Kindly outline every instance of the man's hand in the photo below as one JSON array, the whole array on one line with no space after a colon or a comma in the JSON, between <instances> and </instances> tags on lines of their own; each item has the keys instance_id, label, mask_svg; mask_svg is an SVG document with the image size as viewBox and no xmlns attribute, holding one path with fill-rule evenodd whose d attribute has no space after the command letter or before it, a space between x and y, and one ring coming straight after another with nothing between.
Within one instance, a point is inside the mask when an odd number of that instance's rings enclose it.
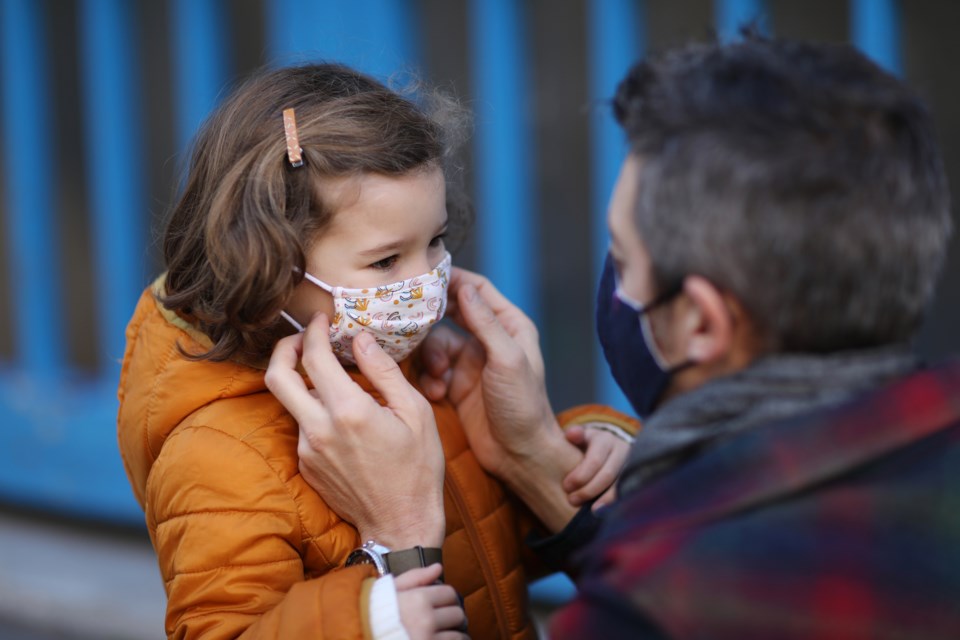
<instances>
[{"instance_id":1,"label":"man's hand","mask_svg":"<svg viewBox=\"0 0 960 640\"><path fill-rule=\"evenodd\" d=\"M423 353L427 373L421 381L426 393L435 400L446 394L456 407L474 453L483 467L506 482L528 505L552 531L560 530L575 512L560 487L564 475L576 466L582 454L564 438L557 424L545 390L544 369L537 330L530 319L500 294L486 278L462 269L454 269L451 276L449 314L452 319L471 333L469 338L438 329L426 340Z\"/></svg>"},{"instance_id":2,"label":"man's hand","mask_svg":"<svg viewBox=\"0 0 960 640\"><path fill-rule=\"evenodd\" d=\"M351 379L330 349L326 315L316 316L303 334L284 338L275 347L266 375L267 386L298 422L300 430L298 450L301 474L331 508L357 527L363 540L372 539L394 550L420 545L440 548L446 532L443 505L444 458L431 406L427 400L409 384L394 361L384 353L370 334L362 333L352 343L358 367L388 403L383 408ZM309 391L296 367L300 360L315 388Z\"/></svg>"},{"instance_id":3,"label":"man's hand","mask_svg":"<svg viewBox=\"0 0 960 640\"><path fill-rule=\"evenodd\" d=\"M436 564L423 568L410 570L395 578L394 583L397 590L397 600L401 621L411 640L431 639L436 640L453 640L466 639L467 635L463 631L466 627L466 617L456 592L450 585L435 584L442 571L441 565Z\"/></svg>"},{"instance_id":4,"label":"man's hand","mask_svg":"<svg viewBox=\"0 0 960 640\"><path fill-rule=\"evenodd\" d=\"M474 339L461 341L457 350L454 336L440 334L436 339L448 341L443 345L424 348L427 372L440 372L448 366L446 393L457 408L475 454L487 470L499 476L504 474L502 467L514 458L521 459L540 452L544 432L556 425L545 389L543 360L539 349L537 329L525 315L502 296L487 279L462 269L454 269L451 277L448 313L453 320L473 333ZM433 392L438 384L424 380L425 388Z\"/></svg>"}]
</instances>

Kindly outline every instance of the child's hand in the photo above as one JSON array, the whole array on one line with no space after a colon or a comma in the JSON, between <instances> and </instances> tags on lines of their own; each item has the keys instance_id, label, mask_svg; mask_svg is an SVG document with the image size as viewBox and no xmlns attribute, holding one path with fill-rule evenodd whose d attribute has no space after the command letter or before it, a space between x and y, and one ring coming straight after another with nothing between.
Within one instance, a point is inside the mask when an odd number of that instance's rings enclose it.
<instances>
[{"instance_id":1,"label":"child's hand","mask_svg":"<svg viewBox=\"0 0 960 640\"><path fill-rule=\"evenodd\" d=\"M568 441L585 451L583 459L563 480L563 489L567 492L569 502L574 506L579 506L603 493L592 506L594 510L615 500L615 482L626 460L630 446L628 442L614 434L600 429L575 425L565 429L565 435Z\"/></svg>"},{"instance_id":2,"label":"child's hand","mask_svg":"<svg viewBox=\"0 0 960 640\"><path fill-rule=\"evenodd\" d=\"M469 638L465 633L467 620L462 606L462 602L453 587L435 582L440 576L442 569L438 563L424 568L412 569L395 578L398 608L404 629L412 640L443 638L454 640Z\"/></svg>"}]
</instances>

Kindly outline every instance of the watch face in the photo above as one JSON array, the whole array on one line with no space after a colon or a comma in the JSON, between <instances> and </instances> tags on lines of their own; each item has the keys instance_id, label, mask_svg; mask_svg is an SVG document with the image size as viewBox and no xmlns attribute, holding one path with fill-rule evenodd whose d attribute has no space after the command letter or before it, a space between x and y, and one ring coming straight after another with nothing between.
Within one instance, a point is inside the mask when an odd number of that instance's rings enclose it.
<instances>
[{"instance_id":1,"label":"watch face","mask_svg":"<svg viewBox=\"0 0 960 640\"><path fill-rule=\"evenodd\" d=\"M346 562L347 566L359 564L374 564L373 560L369 553L367 553L365 549L356 549L350 553Z\"/></svg>"},{"instance_id":2,"label":"watch face","mask_svg":"<svg viewBox=\"0 0 960 640\"><path fill-rule=\"evenodd\" d=\"M382 556L375 551L369 549L366 545L356 549L350 553L345 564L349 566L361 564L371 564L377 569L377 573L381 576L387 574L387 569L386 564Z\"/></svg>"}]
</instances>

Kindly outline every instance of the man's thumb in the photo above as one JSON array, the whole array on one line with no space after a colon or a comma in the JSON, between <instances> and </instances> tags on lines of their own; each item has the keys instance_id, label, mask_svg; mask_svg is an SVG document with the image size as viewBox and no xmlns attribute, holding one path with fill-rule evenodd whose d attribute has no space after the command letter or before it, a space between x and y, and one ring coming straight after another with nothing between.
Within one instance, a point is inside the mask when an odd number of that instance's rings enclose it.
<instances>
[{"instance_id":1,"label":"man's thumb","mask_svg":"<svg viewBox=\"0 0 960 640\"><path fill-rule=\"evenodd\" d=\"M503 356L519 348L501 324L495 313L482 297L477 289L472 284L467 284L461 290L458 299L463 317L470 330L483 345L490 358L496 355Z\"/></svg>"},{"instance_id":2,"label":"man's thumb","mask_svg":"<svg viewBox=\"0 0 960 640\"><path fill-rule=\"evenodd\" d=\"M417 401L425 401L418 391L408 382L397 364L380 346L372 335L366 332L362 332L354 338L353 345L354 357L361 372L383 397L389 407L396 409L412 407Z\"/></svg>"}]
</instances>

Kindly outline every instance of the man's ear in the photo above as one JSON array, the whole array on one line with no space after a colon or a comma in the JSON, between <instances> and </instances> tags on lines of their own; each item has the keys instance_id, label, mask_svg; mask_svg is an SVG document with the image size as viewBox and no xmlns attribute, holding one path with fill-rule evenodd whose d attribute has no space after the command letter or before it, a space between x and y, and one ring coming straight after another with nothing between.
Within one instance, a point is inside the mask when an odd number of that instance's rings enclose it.
<instances>
[{"instance_id":1,"label":"man's ear","mask_svg":"<svg viewBox=\"0 0 960 640\"><path fill-rule=\"evenodd\" d=\"M735 320L723 293L707 279L697 275L689 275L684 279L683 292L690 302L691 307L684 321L686 337L686 360L700 364L715 363L728 357L735 348Z\"/></svg>"}]
</instances>

